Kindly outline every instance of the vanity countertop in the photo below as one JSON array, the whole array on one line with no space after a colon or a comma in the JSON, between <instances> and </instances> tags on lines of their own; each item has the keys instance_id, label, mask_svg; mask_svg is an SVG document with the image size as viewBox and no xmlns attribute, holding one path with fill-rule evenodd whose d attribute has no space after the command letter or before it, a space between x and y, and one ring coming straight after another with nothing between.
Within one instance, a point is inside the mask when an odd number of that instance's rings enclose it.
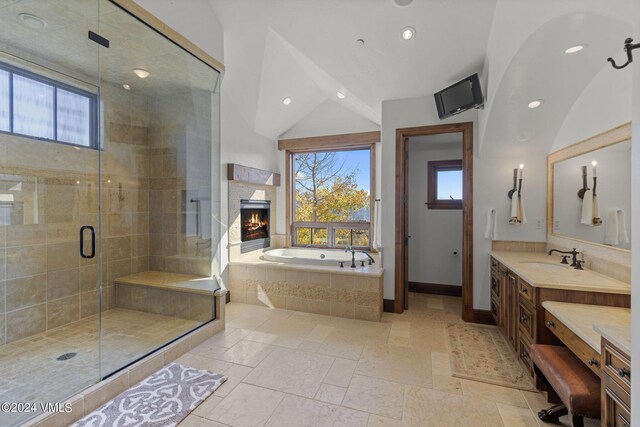
<instances>
[{"instance_id":1,"label":"vanity countertop","mask_svg":"<svg viewBox=\"0 0 640 427\"><path fill-rule=\"evenodd\" d=\"M541 305L591 347L599 353L601 346L601 335L621 350L630 354L631 334L631 312L629 308L614 307L549 301L544 301Z\"/></svg>"},{"instance_id":2,"label":"vanity countertop","mask_svg":"<svg viewBox=\"0 0 640 427\"><path fill-rule=\"evenodd\" d=\"M628 356L631 356L631 323L623 325L595 324L593 329L608 341Z\"/></svg>"},{"instance_id":3,"label":"vanity countertop","mask_svg":"<svg viewBox=\"0 0 640 427\"><path fill-rule=\"evenodd\" d=\"M567 265L560 264L560 256L550 256L545 253L532 252L490 251L491 256L516 274L529 284L535 287L592 292L622 294L631 295L631 285L588 269L582 270L576 270Z\"/></svg>"}]
</instances>

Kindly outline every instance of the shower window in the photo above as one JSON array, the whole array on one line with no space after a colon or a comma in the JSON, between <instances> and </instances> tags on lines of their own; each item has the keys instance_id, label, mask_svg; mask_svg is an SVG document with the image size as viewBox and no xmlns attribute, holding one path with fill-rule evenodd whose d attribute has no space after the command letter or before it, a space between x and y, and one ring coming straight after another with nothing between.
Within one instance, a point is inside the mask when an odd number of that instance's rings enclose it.
<instances>
[{"instance_id":1,"label":"shower window","mask_svg":"<svg viewBox=\"0 0 640 427\"><path fill-rule=\"evenodd\" d=\"M97 139L95 135L96 123L95 115L97 99L96 95L35 74L0 63L0 131L31 137L81 146L97 148Z\"/></svg>"}]
</instances>

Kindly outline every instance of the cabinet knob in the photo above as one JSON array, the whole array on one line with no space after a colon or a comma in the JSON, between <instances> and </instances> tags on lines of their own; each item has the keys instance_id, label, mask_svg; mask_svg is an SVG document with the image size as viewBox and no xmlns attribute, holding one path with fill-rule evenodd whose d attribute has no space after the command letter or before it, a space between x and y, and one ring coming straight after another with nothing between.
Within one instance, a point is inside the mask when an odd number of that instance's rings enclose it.
<instances>
[{"instance_id":1,"label":"cabinet knob","mask_svg":"<svg viewBox=\"0 0 640 427\"><path fill-rule=\"evenodd\" d=\"M622 378L627 377L630 379L631 377L631 373L630 369L626 368L619 368L617 372L620 377Z\"/></svg>"},{"instance_id":2,"label":"cabinet knob","mask_svg":"<svg viewBox=\"0 0 640 427\"><path fill-rule=\"evenodd\" d=\"M522 287L521 290L522 293L527 294L528 294L528 289L524 287Z\"/></svg>"},{"instance_id":3,"label":"cabinet knob","mask_svg":"<svg viewBox=\"0 0 640 427\"><path fill-rule=\"evenodd\" d=\"M555 323L553 321L549 321L547 322L546 323L547 327L551 328L555 328Z\"/></svg>"},{"instance_id":4,"label":"cabinet knob","mask_svg":"<svg viewBox=\"0 0 640 427\"><path fill-rule=\"evenodd\" d=\"M526 315L521 315L520 318L520 322L523 323L528 323L528 317L524 316Z\"/></svg>"},{"instance_id":5,"label":"cabinet knob","mask_svg":"<svg viewBox=\"0 0 640 427\"><path fill-rule=\"evenodd\" d=\"M588 362L587 362L589 366L595 366L599 368L600 366L600 362L597 360L593 358L589 359Z\"/></svg>"}]
</instances>

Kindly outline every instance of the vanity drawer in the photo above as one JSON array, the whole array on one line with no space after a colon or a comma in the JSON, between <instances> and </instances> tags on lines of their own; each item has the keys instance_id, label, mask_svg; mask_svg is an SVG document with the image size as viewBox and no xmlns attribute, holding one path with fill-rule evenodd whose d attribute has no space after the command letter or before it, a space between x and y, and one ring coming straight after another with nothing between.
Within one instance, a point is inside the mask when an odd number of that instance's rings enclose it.
<instances>
[{"instance_id":1,"label":"vanity drawer","mask_svg":"<svg viewBox=\"0 0 640 427\"><path fill-rule=\"evenodd\" d=\"M501 310L499 299L497 299L492 294L491 303L491 313L495 322L497 326L500 326L502 321Z\"/></svg>"},{"instance_id":2,"label":"vanity drawer","mask_svg":"<svg viewBox=\"0 0 640 427\"><path fill-rule=\"evenodd\" d=\"M602 382L602 415L605 426L622 427L630 427L630 396L614 381L607 375L603 375Z\"/></svg>"},{"instance_id":3,"label":"vanity drawer","mask_svg":"<svg viewBox=\"0 0 640 427\"><path fill-rule=\"evenodd\" d=\"M595 373L599 376L601 376L600 362L600 354L594 349L586 343L554 316L545 310L545 326L555 335L584 363Z\"/></svg>"},{"instance_id":4,"label":"vanity drawer","mask_svg":"<svg viewBox=\"0 0 640 427\"><path fill-rule=\"evenodd\" d=\"M490 285L491 289L491 293L492 297L499 299L501 295L501 284L500 275L498 271L493 271L492 269L491 276L491 281Z\"/></svg>"},{"instance_id":5,"label":"vanity drawer","mask_svg":"<svg viewBox=\"0 0 640 427\"><path fill-rule=\"evenodd\" d=\"M525 336L520 336L518 341L518 345L517 352L520 359L527 369L532 378L534 374L533 363L530 356L530 349L531 345L529 341L527 340Z\"/></svg>"},{"instance_id":6,"label":"vanity drawer","mask_svg":"<svg viewBox=\"0 0 640 427\"><path fill-rule=\"evenodd\" d=\"M519 295L527 300L533 305L534 303L534 287L525 282L521 279L519 279L518 282L518 291Z\"/></svg>"},{"instance_id":7,"label":"vanity drawer","mask_svg":"<svg viewBox=\"0 0 640 427\"><path fill-rule=\"evenodd\" d=\"M490 259L491 270L497 272L495 273L499 273L499 271L500 263L497 261L492 257Z\"/></svg>"},{"instance_id":8,"label":"vanity drawer","mask_svg":"<svg viewBox=\"0 0 640 427\"><path fill-rule=\"evenodd\" d=\"M535 342L535 330L536 320L535 311L530 308L528 303L521 296L519 300L517 316L518 316L518 326L520 333L525 335L530 341Z\"/></svg>"},{"instance_id":9,"label":"vanity drawer","mask_svg":"<svg viewBox=\"0 0 640 427\"><path fill-rule=\"evenodd\" d=\"M602 365L603 371L607 376L612 378L628 394L630 394L631 368L629 359L607 341L603 339L602 352Z\"/></svg>"}]
</instances>

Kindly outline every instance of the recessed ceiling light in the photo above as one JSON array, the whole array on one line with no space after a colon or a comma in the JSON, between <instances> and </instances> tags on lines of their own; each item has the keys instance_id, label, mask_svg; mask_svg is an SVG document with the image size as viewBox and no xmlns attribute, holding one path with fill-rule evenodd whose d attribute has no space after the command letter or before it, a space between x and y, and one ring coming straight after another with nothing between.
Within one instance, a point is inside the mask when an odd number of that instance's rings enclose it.
<instances>
[{"instance_id":1,"label":"recessed ceiling light","mask_svg":"<svg viewBox=\"0 0 640 427\"><path fill-rule=\"evenodd\" d=\"M139 78L143 79L147 78L150 74L150 72L144 69L138 68L134 68L133 71Z\"/></svg>"},{"instance_id":2,"label":"recessed ceiling light","mask_svg":"<svg viewBox=\"0 0 640 427\"><path fill-rule=\"evenodd\" d=\"M124 84L122 85L123 89L124 89L128 91L132 90L131 89L131 86L128 84Z\"/></svg>"},{"instance_id":3,"label":"recessed ceiling light","mask_svg":"<svg viewBox=\"0 0 640 427\"><path fill-rule=\"evenodd\" d=\"M404 28L401 33L401 36L403 40L409 40L413 38L415 36L416 32L414 28L409 26Z\"/></svg>"},{"instance_id":4,"label":"recessed ceiling light","mask_svg":"<svg viewBox=\"0 0 640 427\"><path fill-rule=\"evenodd\" d=\"M355 43L356 43L356 46L360 47L364 46L365 42L363 39L357 39Z\"/></svg>"},{"instance_id":5,"label":"recessed ceiling light","mask_svg":"<svg viewBox=\"0 0 640 427\"><path fill-rule=\"evenodd\" d=\"M585 45L577 45L569 47L565 51L565 53L568 54L576 53L584 49L585 47Z\"/></svg>"},{"instance_id":6,"label":"recessed ceiling light","mask_svg":"<svg viewBox=\"0 0 640 427\"><path fill-rule=\"evenodd\" d=\"M339 91L336 94L339 99L343 99L345 98L345 94Z\"/></svg>"},{"instance_id":7,"label":"recessed ceiling light","mask_svg":"<svg viewBox=\"0 0 640 427\"><path fill-rule=\"evenodd\" d=\"M43 19L37 16L31 14L25 13L21 13L17 16L23 23L27 27L38 30L47 27L47 22Z\"/></svg>"},{"instance_id":8,"label":"recessed ceiling light","mask_svg":"<svg viewBox=\"0 0 640 427\"><path fill-rule=\"evenodd\" d=\"M413 0L393 0L396 5L403 7L407 6L412 3Z\"/></svg>"},{"instance_id":9,"label":"recessed ceiling light","mask_svg":"<svg viewBox=\"0 0 640 427\"><path fill-rule=\"evenodd\" d=\"M282 101L283 104L286 105L290 105L292 101L291 97L285 97Z\"/></svg>"},{"instance_id":10,"label":"recessed ceiling light","mask_svg":"<svg viewBox=\"0 0 640 427\"><path fill-rule=\"evenodd\" d=\"M541 99L536 99L538 100L532 100L528 105L529 108L534 109L539 107L545 102Z\"/></svg>"}]
</instances>

